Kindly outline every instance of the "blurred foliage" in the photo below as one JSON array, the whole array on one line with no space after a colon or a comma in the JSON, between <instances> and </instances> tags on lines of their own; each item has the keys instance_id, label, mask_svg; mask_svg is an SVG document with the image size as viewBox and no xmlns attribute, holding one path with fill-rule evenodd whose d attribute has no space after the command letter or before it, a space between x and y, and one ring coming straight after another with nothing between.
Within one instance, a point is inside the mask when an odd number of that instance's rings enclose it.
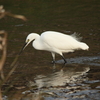
<instances>
[{"instance_id":1,"label":"blurred foliage","mask_svg":"<svg viewBox=\"0 0 100 100\"><path fill-rule=\"evenodd\" d=\"M7 32L6 32L2 30L1 32L0 30L0 100L2 100L2 90L1 89L4 84L9 78L16 68L16 63L18 59L19 55L16 56L14 60L13 62L12 60L11 67L12 69L9 71L7 76L4 76L3 71L4 64L6 59L6 55L7 49L6 51L7 43ZM0 8L0 19L4 18L6 16L10 16L11 17L20 19L26 21L27 20L24 16L20 15L13 14L9 12L6 11L3 7L3 5L1 5Z\"/></svg>"}]
</instances>

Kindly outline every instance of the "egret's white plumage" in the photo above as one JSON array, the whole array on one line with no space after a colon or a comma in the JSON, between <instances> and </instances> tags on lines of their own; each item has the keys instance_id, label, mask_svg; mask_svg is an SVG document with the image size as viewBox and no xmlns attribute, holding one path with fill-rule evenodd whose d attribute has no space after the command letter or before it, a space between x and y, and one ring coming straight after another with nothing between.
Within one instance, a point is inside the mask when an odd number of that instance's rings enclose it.
<instances>
[{"instance_id":1,"label":"egret's white plumage","mask_svg":"<svg viewBox=\"0 0 100 100\"><path fill-rule=\"evenodd\" d=\"M72 35L66 35L62 33L53 31L47 31L45 32L44 32L40 35L39 35L35 33L31 33L27 36L26 41L26 46L25 44L24 48L32 41L33 41L32 45L35 49L39 50L43 50L50 51L52 55L53 59L54 62L55 60L55 53L59 54L59 56L60 54L66 63L65 57L64 59L63 53L74 52L76 50L80 50L80 49L84 50L88 50L89 48L89 47L86 43L80 42L79 38L74 34Z\"/></svg>"}]
</instances>

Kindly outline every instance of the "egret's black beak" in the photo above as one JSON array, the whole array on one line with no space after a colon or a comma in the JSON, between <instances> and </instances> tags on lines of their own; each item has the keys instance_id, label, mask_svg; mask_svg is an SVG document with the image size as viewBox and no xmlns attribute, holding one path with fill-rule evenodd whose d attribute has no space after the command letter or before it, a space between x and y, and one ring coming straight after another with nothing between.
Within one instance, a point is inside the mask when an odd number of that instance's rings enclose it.
<instances>
[{"instance_id":1,"label":"egret's black beak","mask_svg":"<svg viewBox=\"0 0 100 100\"><path fill-rule=\"evenodd\" d=\"M19 55L20 55L27 45L29 43L25 43L22 48L20 52L19 51Z\"/></svg>"}]
</instances>

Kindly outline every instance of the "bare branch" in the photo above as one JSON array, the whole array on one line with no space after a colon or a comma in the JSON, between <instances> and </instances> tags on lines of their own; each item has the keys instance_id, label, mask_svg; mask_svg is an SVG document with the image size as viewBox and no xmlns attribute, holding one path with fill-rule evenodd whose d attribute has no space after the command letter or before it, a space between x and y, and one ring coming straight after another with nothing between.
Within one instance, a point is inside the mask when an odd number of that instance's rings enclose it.
<instances>
[{"instance_id":1,"label":"bare branch","mask_svg":"<svg viewBox=\"0 0 100 100\"><path fill-rule=\"evenodd\" d=\"M0 31L0 35L4 35L2 40L0 46L2 53L0 61L0 73L2 69L5 62L6 56L6 49L7 43L6 45L7 37L7 33L4 31Z\"/></svg>"},{"instance_id":2,"label":"bare branch","mask_svg":"<svg viewBox=\"0 0 100 100\"><path fill-rule=\"evenodd\" d=\"M10 16L16 18L26 21L27 21L26 17L22 15L19 15L13 14L9 12L5 11L5 8L4 10L2 4L0 7L0 19L6 16Z\"/></svg>"}]
</instances>

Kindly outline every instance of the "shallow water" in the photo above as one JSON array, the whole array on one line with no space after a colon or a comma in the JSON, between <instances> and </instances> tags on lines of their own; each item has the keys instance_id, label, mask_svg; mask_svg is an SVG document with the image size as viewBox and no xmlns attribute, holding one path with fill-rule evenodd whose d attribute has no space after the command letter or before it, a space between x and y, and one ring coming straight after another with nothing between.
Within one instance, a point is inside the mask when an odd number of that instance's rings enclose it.
<instances>
[{"instance_id":1,"label":"shallow water","mask_svg":"<svg viewBox=\"0 0 100 100\"><path fill-rule=\"evenodd\" d=\"M53 0L55 1L47 0L48 1L40 0L26 0L22 1L18 0L13 0L15 1L9 0L10 1L4 0L6 1L0 0L0 4L3 4L5 9L13 13L17 14L21 14L26 16L28 20L27 22L21 21L21 20L8 17L3 18L0 22L0 30L6 30L8 33L7 59L4 67L4 71L5 77L12 68L9 67L20 50L24 43L26 36L31 32L41 33L45 31L51 30L62 32L66 34L71 34L74 32L80 33L83 38L83 42L87 43L91 49L88 51L77 51L73 53L66 54L64 55L67 61L67 65L63 65L63 61L59 55L56 55L56 65L51 64L52 57L50 53L45 51L38 51L34 49L29 45L20 56L17 63L17 67L7 82L3 85L4 95L4 100L12 99L13 100L50 100L91 100L96 99L94 100L99 100L100 96L100 40L100 15L99 11L100 7L100 0L86 0L82 1L78 0L75 1L71 0Z\"/></svg>"},{"instance_id":2,"label":"shallow water","mask_svg":"<svg viewBox=\"0 0 100 100\"><path fill-rule=\"evenodd\" d=\"M35 100L39 98L39 100L85 100L90 100L94 99L99 100L100 96L100 79L99 77L100 73L100 69L99 65L100 57L98 56L93 56L89 57L83 57L73 58L67 59L68 63L68 64L63 65L62 62L62 60L58 60L56 64L49 64L45 66L45 65L38 66L34 65L28 66L26 64L26 68L24 65L22 68L16 69L18 70L14 72L10 80L9 79L9 83L6 84L6 88L10 84L12 89L11 89L9 94L8 97L6 96L3 97L6 98L11 98L14 100L15 98L18 100L31 100L29 99ZM22 67L20 65L20 64L18 66ZM13 80L13 82L10 81ZM31 66L31 71L30 69ZM93 62L93 66L92 64ZM27 68L28 67L30 68Z\"/></svg>"}]
</instances>

